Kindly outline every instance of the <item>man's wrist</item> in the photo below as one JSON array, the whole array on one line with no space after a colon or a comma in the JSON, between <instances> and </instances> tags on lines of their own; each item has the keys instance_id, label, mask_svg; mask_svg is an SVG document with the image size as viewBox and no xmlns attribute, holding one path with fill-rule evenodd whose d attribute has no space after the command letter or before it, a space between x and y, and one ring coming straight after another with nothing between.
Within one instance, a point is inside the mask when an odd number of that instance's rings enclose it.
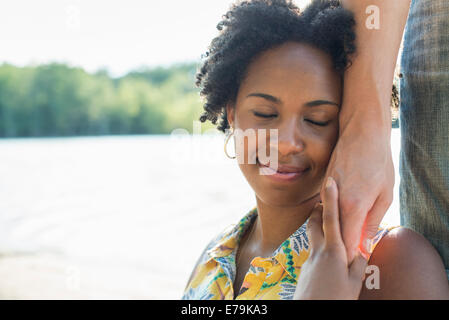
<instances>
[{"instance_id":1,"label":"man's wrist","mask_svg":"<svg viewBox=\"0 0 449 320\"><path fill-rule=\"evenodd\" d=\"M387 108L374 105L370 106L366 105L361 106L359 101L357 104L348 105L349 107L343 105L339 117L340 133L350 128L356 129L361 134L367 133L368 134L373 134L374 132L381 137L382 135L389 139L390 139L392 126L391 113L391 109L384 110Z\"/></svg>"}]
</instances>

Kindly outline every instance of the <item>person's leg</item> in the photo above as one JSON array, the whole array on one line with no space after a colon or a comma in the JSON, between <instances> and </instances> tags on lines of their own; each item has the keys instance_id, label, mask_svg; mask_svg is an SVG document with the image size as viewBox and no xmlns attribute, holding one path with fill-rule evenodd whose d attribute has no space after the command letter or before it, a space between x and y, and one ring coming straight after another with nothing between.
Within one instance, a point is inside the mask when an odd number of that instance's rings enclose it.
<instances>
[{"instance_id":1,"label":"person's leg","mask_svg":"<svg viewBox=\"0 0 449 320\"><path fill-rule=\"evenodd\" d=\"M400 154L400 208L401 224L422 234L432 243L442 257L449 278L449 0L413 0L411 6L404 37L404 46L401 59L400 104L401 149Z\"/></svg>"}]
</instances>

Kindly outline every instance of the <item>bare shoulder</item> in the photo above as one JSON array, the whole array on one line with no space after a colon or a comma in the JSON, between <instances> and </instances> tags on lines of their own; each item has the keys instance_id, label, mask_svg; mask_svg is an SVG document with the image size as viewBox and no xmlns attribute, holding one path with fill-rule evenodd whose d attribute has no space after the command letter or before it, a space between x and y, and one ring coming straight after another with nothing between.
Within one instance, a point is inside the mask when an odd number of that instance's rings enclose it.
<instances>
[{"instance_id":1,"label":"bare shoulder","mask_svg":"<svg viewBox=\"0 0 449 320\"><path fill-rule=\"evenodd\" d=\"M442 260L438 253L426 238L412 230L403 227L399 227L391 230L380 240L370 258L369 265L375 265L379 270L378 274L380 278L378 289L368 289L366 285L363 285L360 299L449 299L449 284Z\"/></svg>"}]
</instances>

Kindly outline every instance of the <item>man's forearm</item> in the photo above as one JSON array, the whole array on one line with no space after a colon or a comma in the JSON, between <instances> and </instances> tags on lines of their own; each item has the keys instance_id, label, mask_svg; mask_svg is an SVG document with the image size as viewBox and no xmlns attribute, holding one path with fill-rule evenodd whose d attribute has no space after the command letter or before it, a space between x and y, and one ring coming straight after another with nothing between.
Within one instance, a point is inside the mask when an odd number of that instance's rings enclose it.
<instances>
[{"instance_id":1,"label":"man's forearm","mask_svg":"<svg viewBox=\"0 0 449 320\"><path fill-rule=\"evenodd\" d=\"M343 106L340 115L340 123L344 126L352 119L356 119L357 123L362 121L365 128L371 129L380 128L391 131L391 115L390 106L393 78L400 45L410 5L411 0L341 0L343 7L353 12L356 22L356 52L352 59L352 66L345 72L344 81Z\"/></svg>"}]
</instances>

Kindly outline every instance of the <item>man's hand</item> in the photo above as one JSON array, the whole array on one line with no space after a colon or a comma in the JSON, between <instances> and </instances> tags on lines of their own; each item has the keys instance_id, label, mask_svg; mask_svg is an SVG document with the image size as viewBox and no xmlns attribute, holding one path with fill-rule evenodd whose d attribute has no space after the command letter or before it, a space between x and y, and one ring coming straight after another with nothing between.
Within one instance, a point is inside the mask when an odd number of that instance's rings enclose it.
<instances>
[{"instance_id":1,"label":"man's hand","mask_svg":"<svg viewBox=\"0 0 449 320\"><path fill-rule=\"evenodd\" d=\"M329 188L325 188L323 199L323 206L319 205L314 208L307 224L307 233L310 243L310 253L308 258L302 267L295 293L293 298L298 300L311 299L358 299L361 290L367 262L360 254L356 255L352 263L348 263L345 246L342 240L339 223L338 194L338 190L334 180L330 179L331 183Z\"/></svg>"},{"instance_id":2,"label":"man's hand","mask_svg":"<svg viewBox=\"0 0 449 320\"><path fill-rule=\"evenodd\" d=\"M389 135L383 136L380 131L370 132L367 128L363 128L364 124L353 121L341 130L339 139L330 160L326 175L334 177L337 183L340 195L339 199L340 217L343 240L346 246L348 260L352 261L360 244L364 253L368 253L370 241L374 236L382 219L392 202L395 177Z\"/></svg>"},{"instance_id":3,"label":"man's hand","mask_svg":"<svg viewBox=\"0 0 449 320\"><path fill-rule=\"evenodd\" d=\"M374 235L393 198L394 172L390 143L391 129L391 113L390 106L393 78L400 45L409 10L411 0L341 0L342 6L354 13L355 22L356 46L355 56L351 57L352 65L345 71L342 107L339 116L340 132L338 141L331 157L325 178L331 176L335 178L340 191L339 201L342 235L347 251L349 262L354 257L357 246Z\"/></svg>"}]
</instances>

